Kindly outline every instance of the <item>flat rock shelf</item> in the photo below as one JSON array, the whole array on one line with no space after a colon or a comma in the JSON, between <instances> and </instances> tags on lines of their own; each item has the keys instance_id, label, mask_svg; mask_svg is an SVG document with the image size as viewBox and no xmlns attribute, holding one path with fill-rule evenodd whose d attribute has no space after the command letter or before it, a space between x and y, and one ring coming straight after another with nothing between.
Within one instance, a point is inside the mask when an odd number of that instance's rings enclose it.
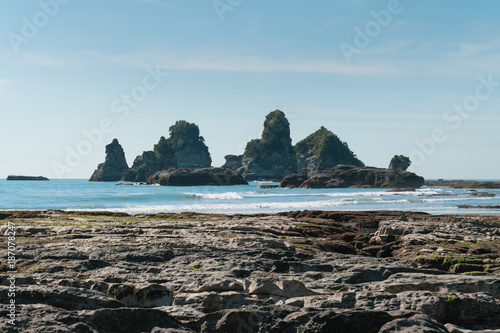
<instances>
[{"instance_id":1,"label":"flat rock shelf","mask_svg":"<svg viewBox=\"0 0 500 333\"><path fill-rule=\"evenodd\" d=\"M478 332L499 328L500 308L500 216L460 216L402 212L340 212L308 211L281 213L274 215L225 215L192 213L144 215L131 216L123 213L98 212L26 211L0 212L0 232L5 236L13 225L16 237L15 326L8 324L7 309L3 307L0 325L2 332L209 332ZM9 267L1 263L0 297L3 304L9 303ZM1 237L1 257L7 258L7 237Z\"/></svg>"}]
</instances>

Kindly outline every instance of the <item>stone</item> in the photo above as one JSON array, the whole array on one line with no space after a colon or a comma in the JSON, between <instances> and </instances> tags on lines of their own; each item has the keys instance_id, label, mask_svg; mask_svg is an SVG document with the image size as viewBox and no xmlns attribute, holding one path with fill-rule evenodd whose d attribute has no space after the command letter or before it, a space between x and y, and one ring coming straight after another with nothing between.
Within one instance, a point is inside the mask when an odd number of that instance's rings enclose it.
<instances>
[{"instance_id":1,"label":"stone","mask_svg":"<svg viewBox=\"0 0 500 333\"><path fill-rule=\"evenodd\" d=\"M383 325L379 331L379 333L448 333L448 330L442 325L431 319L429 316L421 314L417 314L409 318L402 318L391 321Z\"/></svg>"},{"instance_id":2,"label":"stone","mask_svg":"<svg viewBox=\"0 0 500 333\"><path fill-rule=\"evenodd\" d=\"M121 146L116 138L111 143L106 146L106 158L104 163L99 164L97 169L94 172L89 181L119 181L121 178L124 171L128 169L128 165L127 164L122 146Z\"/></svg>"}]
</instances>

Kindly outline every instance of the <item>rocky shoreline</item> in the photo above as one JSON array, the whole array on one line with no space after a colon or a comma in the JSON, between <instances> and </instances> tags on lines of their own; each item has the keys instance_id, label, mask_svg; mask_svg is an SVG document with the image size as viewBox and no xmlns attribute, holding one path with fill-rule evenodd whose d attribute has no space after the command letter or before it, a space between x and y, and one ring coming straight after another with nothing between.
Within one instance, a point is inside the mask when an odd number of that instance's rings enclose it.
<instances>
[{"instance_id":1,"label":"rocky shoreline","mask_svg":"<svg viewBox=\"0 0 500 333\"><path fill-rule=\"evenodd\" d=\"M15 308L15 327L8 323L9 310L4 306L0 311L2 331L7 332L339 332L484 332L500 329L500 217L469 215L432 215L424 213L385 211L361 212L335 211L299 211L270 215L164 214L131 216L126 214L104 212L19 211L0 213L1 234L8 236L8 222L14 225L16 243ZM5 261L1 265L1 298L3 304L8 304L13 281L8 279L10 270ZM2 257L7 258L8 237L2 237Z\"/></svg>"}]
</instances>

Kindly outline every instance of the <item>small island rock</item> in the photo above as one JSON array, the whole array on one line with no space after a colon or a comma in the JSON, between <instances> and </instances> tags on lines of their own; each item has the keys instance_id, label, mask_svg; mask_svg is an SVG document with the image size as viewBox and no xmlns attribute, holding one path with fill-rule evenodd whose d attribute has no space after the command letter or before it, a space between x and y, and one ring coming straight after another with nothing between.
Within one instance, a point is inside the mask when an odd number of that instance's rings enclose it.
<instances>
[{"instance_id":1,"label":"small island rock","mask_svg":"<svg viewBox=\"0 0 500 333\"><path fill-rule=\"evenodd\" d=\"M6 180L10 180L27 181L48 181L49 179L45 177L41 176L25 176L13 175L9 175Z\"/></svg>"},{"instance_id":2,"label":"small island rock","mask_svg":"<svg viewBox=\"0 0 500 333\"><path fill-rule=\"evenodd\" d=\"M98 168L94 172L89 181L119 181L124 171L128 169L128 165L127 164L122 146L121 146L116 138L110 144L106 146L106 155L105 162L98 165Z\"/></svg>"}]
</instances>

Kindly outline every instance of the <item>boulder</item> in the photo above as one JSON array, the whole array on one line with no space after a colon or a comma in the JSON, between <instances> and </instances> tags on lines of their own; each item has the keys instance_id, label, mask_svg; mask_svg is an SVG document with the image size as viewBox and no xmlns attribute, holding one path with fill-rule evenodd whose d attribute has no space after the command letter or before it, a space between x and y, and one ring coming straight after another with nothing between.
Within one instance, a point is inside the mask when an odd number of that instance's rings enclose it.
<instances>
[{"instance_id":1,"label":"boulder","mask_svg":"<svg viewBox=\"0 0 500 333\"><path fill-rule=\"evenodd\" d=\"M148 184L158 184L166 186L201 186L205 185L216 186L239 185L248 185L247 181L239 174L235 171L227 168L201 168L197 169L189 168L180 168L178 169L170 169L157 172L146 180Z\"/></svg>"},{"instance_id":2,"label":"boulder","mask_svg":"<svg viewBox=\"0 0 500 333\"><path fill-rule=\"evenodd\" d=\"M424 184L424 178L410 172L370 167L359 167L344 165L340 165L312 174L307 174L307 179L300 183L305 177L304 175L290 175L282 180L280 187L285 187L292 188L296 187L305 188L336 188L359 187L382 188L398 188L409 187L418 188Z\"/></svg>"},{"instance_id":3,"label":"boulder","mask_svg":"<svg viewBox=\"0 0 500 333\"><path fill-rule=\"evenodd\" d=\"M281 179L286 176L296 172L296 156L295 151L291 143L290 130L290 125L284 113L279 110L275 110L267 115L264 123L264 127L261 138L252 140L248 142L244 153L241 157L237 156L229 158L224 166L229 167L237 166L239 159L241 158L241 165L237 170L246 180L271 179Z\"/></svg>"},{"instance_id":4,"label":"boulder","mask_svg":"<svg viewBox=\"0 0 500 333\"><path fill-rule=\"evenodd\" d=\"M297 154L297 171L307 170L307 172L315 172L324 170L341 164L359 166L364 166L364 165L349 148L346 142L342 142L338 137L323 126L320 129L295 145L295 149Z\"/></svg>"},{"instance_id":5,"label":"boulder","mask_svg":"<svg viewBox=\"0 0 500 333\"><path fill-rule=\"evenodd\" d=\"M124 171L128 169L128 165L127 164L122 146L121 146L116 138L110 144L106 146L106 155L105 162L98 165L98 168L94 172L89 181L119 181Z\"/></svg>"},{"instance_id":6,"label":"boulder","mask_svg":"<svg viewBox=\"0 0 500 333\"><path fill-rule=\"evenodd\" d=\"M391 160L390 162L389 169L394 170L406 171L407 169L411 164L411 162L409 158L405 156L401 155L395 155Z\"/></svg>"}]
</instances>

